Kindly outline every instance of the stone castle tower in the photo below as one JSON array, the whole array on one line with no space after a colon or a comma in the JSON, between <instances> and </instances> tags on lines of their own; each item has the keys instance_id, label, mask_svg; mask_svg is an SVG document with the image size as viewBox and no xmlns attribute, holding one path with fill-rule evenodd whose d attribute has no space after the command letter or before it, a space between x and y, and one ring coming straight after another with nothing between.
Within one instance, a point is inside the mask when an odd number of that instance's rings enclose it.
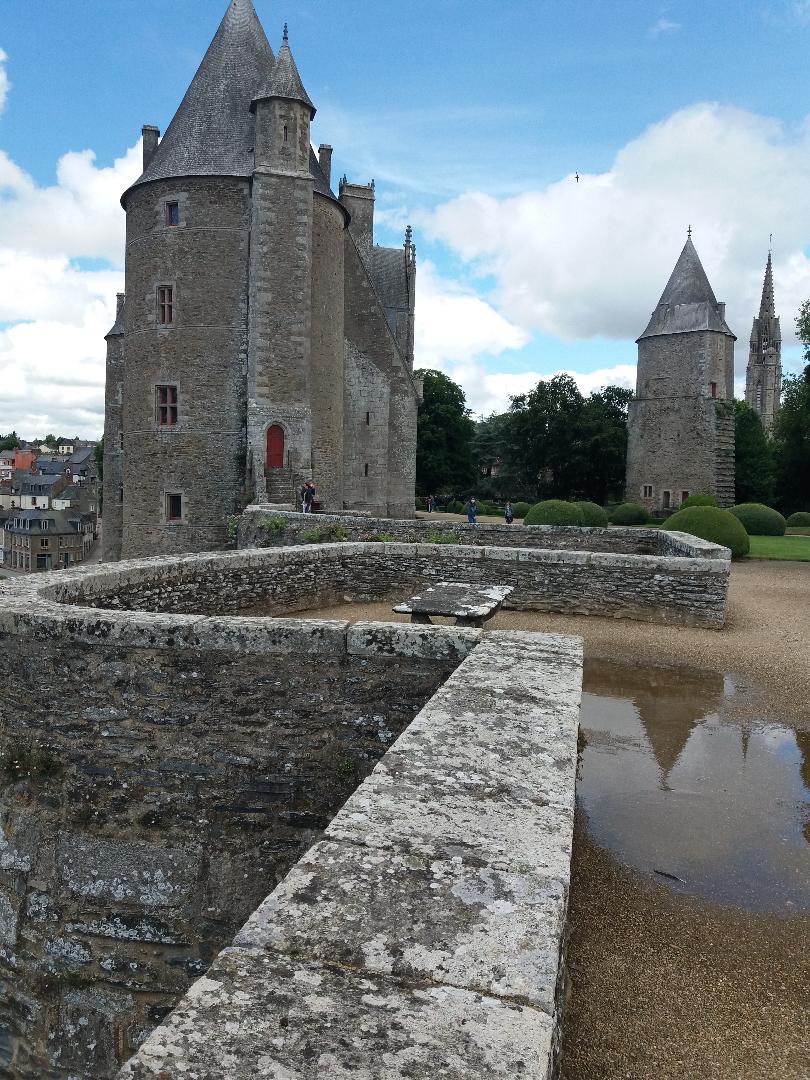
<instances>
[{"instance_id":1,"label":"stone castle tower","mask_svg":"<svg viewBox=\"0 0 810 1080\"><path fill-rule=\"evenodd\" d=\"M782 375L781 366L781 338L780 321L775 311L771 253L769 251L766 267L759 314L753 321L746 377L746 402L758 413L766 430L770 431L780 407Z\"/></svg>"},{"instance_id":2,"label":"stone castle tower","mask_svg":"<svg viewBox=\"0 0 810 1080\"><path fill-rule=\"evenodd\" d=\"M402 248L390 249L373 244L375 187L341 181L337 197L331 187L331 146L321 145L317 158L310 145L310 124L316 110L304 87L286 37L275 57L250 0L230 0L223 21L164 137L151 125L143 129L144 173L122 197L127 221L124 295L119 296L117 320L107 336L103 558L107 559L216 548L227 539L227 519L249 499L292 506L303 480L313 478L324 510L363 509L382 516L414 516L416 414L421 388L413 374L415 250L409 228Z\"/></svg>"},{"instance_id":3,"label":"stone castle tower","mask_svg":"<svg viewBox=\"0 0 810 1080\"><path fill-rule=\"evenodd\" d=\"M626 500L643 504L652 512L677 508L689 494L713 494L721 506L734 504L734 422L733 393L735 337L725 322L725 305L717 301L691 239L691 232L645 331L638 340L637 392L629 407L626 483Z\"/></svg>"}]
</instances>

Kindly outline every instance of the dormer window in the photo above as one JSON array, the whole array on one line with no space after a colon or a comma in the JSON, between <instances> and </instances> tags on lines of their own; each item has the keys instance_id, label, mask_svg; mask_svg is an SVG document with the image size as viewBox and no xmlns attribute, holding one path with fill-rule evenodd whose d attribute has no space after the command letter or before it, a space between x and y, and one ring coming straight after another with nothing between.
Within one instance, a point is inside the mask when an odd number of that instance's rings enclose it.
<instances>
[{"instance_id":1,"label":"dormer window","mask_svg":"<svg viewBox=\"0 0 810 1080\"><path fill-rule=\"evenodd\" d=\"M168 202L166 205L166 225L169 227L174 227L179 226L180 222L179 217L179 204L176 202Z\"/></svg>"}]
</instances>

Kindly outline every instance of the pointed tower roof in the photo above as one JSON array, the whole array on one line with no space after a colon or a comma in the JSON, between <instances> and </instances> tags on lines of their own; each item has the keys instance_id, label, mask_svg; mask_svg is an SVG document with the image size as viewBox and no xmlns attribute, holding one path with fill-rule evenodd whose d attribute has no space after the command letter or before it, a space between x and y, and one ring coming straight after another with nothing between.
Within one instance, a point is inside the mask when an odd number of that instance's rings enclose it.
<instances>
[{"instance_id":1,"label":"pointed tower roof","mask_svg":"<svg viewBox=\"0 0 810 1080\"><path fill-rule=\"evenodd\" d=\"M649 337L704 330L714 330L735 337L726 324L722 309L716 298L692 241L691 230L687 240L647 327L638 341Z\"/></svg>"},{"instance_id":2,"label":"pointed tower roof","mask_svg":"<svg viewBox=\"0 0 810 1080\"><path fill-rule=\"evenodd\" d=\"M265 81L274 64L274 55L250 0L230 0L224 17L181 104L148 167L133 187L154 180L196 175L221 176L250 176L253 169L254 119L250 109L257 87Z\"/></svg>"},{"instance_id":3,"label":"pointed tower roof","mask_svg":"<svg viewBox=\"0 0 810 1080\"><path fill-rule=\"evenodd\" d=\"M767 259L759 316L760 319L767 319L775 317L775 305L773 281L771 252L769 251Z\"/></svg>"},{"instance_id":4,"label":"pointed tower roof","mask_svg":"<svg viewBox=\"0 0 810 1080\"><path fill-rule=\"evenodd\" d=\"M257 101L269 98L277 98L302 102L310 108L312 118L317 111L304 87L289 45L287 24L285 22L283 34L283 42L273 67L254 95L253 104Z\"/></svg>"}]
</instances>

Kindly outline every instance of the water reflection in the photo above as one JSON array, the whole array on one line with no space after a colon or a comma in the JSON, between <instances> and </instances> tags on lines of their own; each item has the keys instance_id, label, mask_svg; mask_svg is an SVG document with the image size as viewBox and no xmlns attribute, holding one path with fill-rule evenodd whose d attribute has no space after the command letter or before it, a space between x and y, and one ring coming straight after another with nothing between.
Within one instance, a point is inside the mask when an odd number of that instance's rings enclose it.
<instances>
[{"instance_id":1,"label":"water reflection","mask_svg":"<svg viewBox=\"0 0 810 1080\"><path fill-rule=\"evenodd\" d=\"M779 724L727 718L729 699L738 691L731 678L695 670L633 667L598 661L586 662L582 722L586 741L577 793L594 837L629 865L677 888L755 910L778 910L787 913L810 908L810 736Z\"/></svg>"}]
</instances>

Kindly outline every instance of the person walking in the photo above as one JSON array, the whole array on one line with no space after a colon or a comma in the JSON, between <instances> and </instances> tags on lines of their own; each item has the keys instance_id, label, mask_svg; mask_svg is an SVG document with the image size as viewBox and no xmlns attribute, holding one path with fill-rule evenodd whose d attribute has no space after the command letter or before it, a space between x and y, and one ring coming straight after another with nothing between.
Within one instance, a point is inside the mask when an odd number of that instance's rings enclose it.
<instances>
[{"instance_id":1,"label":"person walking","mask_svg":"<svg viewBox=\"0 0 810 1080\"><path fill-rule=\"evenodd\" d=\"M514 518L514 513L512 505L510 501L506 502L504 513L506 523L512 525Z\"/></svg>"},{"instance_id":2,"label":"person walking","mask_svg":"<svg viewBox=\"0 0 810 1080\"><path fill-rule=\"evenodd\" d=\"M470 497L470 498L467 504L467 515L468 523L475 525L477 516L477 505L475 497Z\"/></svg>"},{"instance_id":3,"label":"person walking","mask_svg":"<svg viewBox=\"0 0 810 1080\"><path fill-rule=\"evenodd\" d=\"M309 514L313 513L313 505L316 491L315 486L313 481L307 481L305 486L304 507L304 513Z\"/></svg>"},{"instance_id":4,"label":"person walking","mask_svg":"<svg viewBox=\"0 0 810 1080\"><path fill-rule=\"evenodd\" d=\"M299 493L299 498L301 510L302 513L306 513L306 496L307 492L308 482L305 482L301 487Z\"/></svg>"}]
</instances>

